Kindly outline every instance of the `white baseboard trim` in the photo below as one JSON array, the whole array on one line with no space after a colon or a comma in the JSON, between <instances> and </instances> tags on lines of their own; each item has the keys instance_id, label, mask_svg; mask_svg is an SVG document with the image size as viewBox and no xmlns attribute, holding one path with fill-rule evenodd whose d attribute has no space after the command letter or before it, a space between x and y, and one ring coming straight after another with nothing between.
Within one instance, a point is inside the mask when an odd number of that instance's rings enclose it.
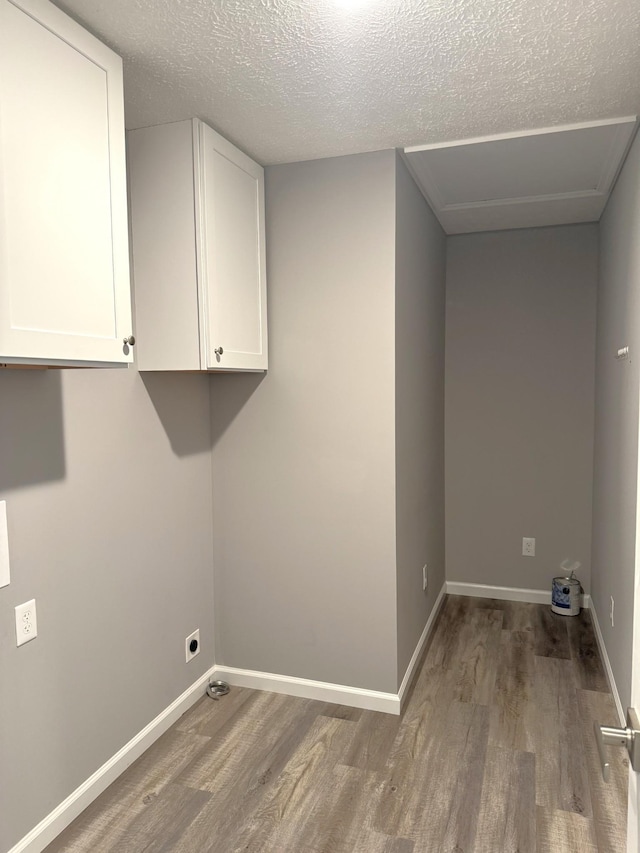
<instances>
[{"instance_id":1,"label":"white baseboard trim","mask_svg":"<svg viewBox=\"0 0 640 853\"><path fill-rule=\"evenodd\" d=\"M438 595L408 666L399 689L398 695L401 708L404 701L405 694L410 684L416 668L419 662L426 643L443 602L447 591L447 585L445 581Z\"/></svg>"},{"instance_id":2,"label":"white baseboard trim","mask_svg":"<svg viewBox=\"0 0 640 853\"><path fill-rule=\"evenodd\" d=\"M474 597L484 597L493 599L540 604L551 604L551 590L541 590L460 582L446 581L446 593L454 595L464 595ZM586 593L582 598L581 606L585 609L590 609L590 596Z\"/></svg>"},{"instance_id":3,"label":"white baseboard trim","mask_svg":"<svg viewBox=\"0 0 640 853\"><path fill-rule=\"evenodd\" d=\"M395 694L289 676L218 665L214 671L214 678L227 681L230 685L274 692L304 698L312 699L364 709L384 712L396 715L400 714L400 698Z\"/></svg>"},{"instance_id":4,"label":"white baseboard trim","mask_svg":"<svg viewBox=\"0 0 640 853\"><path fill-rule=\"evenodd\" d=\"M623 707L615 680L609 657L607 652L595 607L591 600L591 614L598 645L608 679L610 688L613 695L621 726L626 726L626 713Z\"/></svg>"},{"instance_id":5,"label":"white baseboard trim","mask_svg":"<svg viewBox=\"0 0 640 853\"><path fill-rule=\"evenodd\" d=\"M302 678L257 671L248 670L220 665L215 667L214 678L226 681L233 686L244 687L346 705L353 707L399 715L403 698L446 594L446 584L443 584L412 657L405 674L398 694L388 693Z\"/></svg>"},{"instance_id":6,"label":"white baseboard trim","mask_svg":"<svg viewBox=\"0 0 640 853\"><path fill-rule=\"evenodd\" d=\"M7 853L40 853L50 843L95 799L201 697L205 695L205 689L214 670L212 668L195 682L127 743L14 846Z\"/></svg>"},{"instance_id":7,"label":"white baseboard trim","mask_svg":"<svg viewBox=\"0 0 640 853\"><path fill-rule=\"evenodd\" d=\"M551 605L551 591L498 586L450 581L446 581L446 590L448 594L490 598L494 599Z\"/></svg>"}]
</instances>

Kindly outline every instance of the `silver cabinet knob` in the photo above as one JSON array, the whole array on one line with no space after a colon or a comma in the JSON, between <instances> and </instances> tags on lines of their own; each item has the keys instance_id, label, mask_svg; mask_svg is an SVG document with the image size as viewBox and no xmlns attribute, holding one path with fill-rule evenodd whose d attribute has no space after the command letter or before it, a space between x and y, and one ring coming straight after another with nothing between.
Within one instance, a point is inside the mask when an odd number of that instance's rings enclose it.
<instances>
[{"instance_id":1,"label":"silver cabinet knob","mask_svg":"<svg viewBox=\"0 0 640 853\"><path fill-rule=\"evenodd\" d=\"M222 346L214 349L214 353L218 356L222 356L224 351Z\"/></svg>"},{"instance_id":2,"label":"silver cabinet knob","mask_svg":"<svg viewBox=\"0 0 640 853\"><path fill-rule=\"evenodd\" d=\"M135 337L132 335L128 336L123 339L123 343L128 346L133 346L135 343Z\"/></svg>"}]
</instances>

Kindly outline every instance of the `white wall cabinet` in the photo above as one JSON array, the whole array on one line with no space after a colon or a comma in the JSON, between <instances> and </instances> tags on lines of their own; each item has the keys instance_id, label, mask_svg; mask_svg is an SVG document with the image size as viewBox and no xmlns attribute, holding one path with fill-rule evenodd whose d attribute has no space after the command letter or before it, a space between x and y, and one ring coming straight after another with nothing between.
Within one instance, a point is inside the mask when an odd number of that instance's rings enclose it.
<instances>
[{"instance_id":1,"label":"white wall cabinet","mask_svg":"<svg viewBox=\"0 0 640 853\"><path fill-rule=\"evenodd\" d=\"M132 360L131 347L123 342L132 334L127 220L122 62L119 57L56 7L42 0L0 0L0 364L122 364Z\"/></svg>"},{"instance_id":2,"label":"white wall cabinet","mask_svg":"<svg viewBox=\"0 0 640 853\"><path fill-rule=\"evenodd\" d=\"M138 337L137 362L139 370L264 371L267 367L266 277L264 222L264 169L203 123L195 119L129 131L128 145L136 331Z\"/></svg>"}]
</instances>

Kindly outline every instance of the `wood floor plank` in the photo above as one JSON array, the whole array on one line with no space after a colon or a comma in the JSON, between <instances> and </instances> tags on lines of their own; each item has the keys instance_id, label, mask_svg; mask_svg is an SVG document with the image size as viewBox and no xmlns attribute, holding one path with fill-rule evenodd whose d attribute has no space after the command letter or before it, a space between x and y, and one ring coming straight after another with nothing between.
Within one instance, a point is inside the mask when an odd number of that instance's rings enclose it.
<instances>
[{"instance_id":1,"label":"wood floor plank","mask_svg":"<svg viewBox=\"0 0 640 853\"><path fill-rule=\"evenodd\" d=\"M497 601L489 599L482 599L485 607L489 606L492 609L499 609L502 613L502 626L504 630L533 633L538 620L537 612L540 605L523 602L503 601Z\"/></svg>"},{"instance_id":2,"label":"wood floor plank","mask_svg":"<svg viewBox=\"0 0 640 853\"><path fill-rule=\"evenodd\" d=\"M418 853L415 843L407 839L395 838L387 838L383 836L375 836L382 845L380 853ZM363 847L362 853L366 853L371 848L367 847Z\"/></svg>"},{"instance_id":3,"label":"wood floor plank","mask_svg":"<svg viewBox=\"0 0 640 853\"><path fill-rule=\"evenodd\" d=\"M320 848L324 853L413 853L415 847L414 842L408 839L394 838L376 831L372 824L373 811L372 804L379 800L383 789L382 777L376 773L342 765L338 765L333 772L340 790L336 805L333 810L319 810L314 815L314 820L322 822L328 830Z\"/></svg>"},{"instance_id":4,"label":"wood floor plank","mask_svg":"<svg viewBox=\"0 0 640 853\"><path fill-rule=\"evenodd\" d=\"M534 619L535 656L565 659L571 659L567 623L570 618L553 612L549 607L540 605L533 611Z\"/></svg>"},{"instance_id":5,"label":"wood floor plank","mask_svg":"<svg viewBox=\"0 0 640 853\"><path fill-rule=\"evenodd\" d=\"M534 682L535 672L532 633L525 631L503 630L497 666L490 730L490 743L496 745L522 752L532 752L535 748L535 723L536 719L534 695Z\"/></svg>"},{"instance_id":6,"label":"wood floor plank","mask_svg":"<svg viewBox=\"0 0 640 853\"><path fill-rule=\"evenodd\" d=\"M362 709L350 707L345 705L327 704L322 713L326 716L333 717L337 719L347 720L355 722L359 721L363 713L364 713Z\"/></svg>"},{"instance_id":7,"label":"wood floor plank","mask_svg":"<svg viewBox=\"0 0 640 853\"><path fill-rule=\"evenodd\" d=\"M571 654L574 663L579 688L609 693L609 687L607 678L598 648L590 612L583 609L578 616L567 618L567 624Z\"/></svg>"},{"instance_id":8,"label":"wood floor plank","mask_svg":"<svg viewBox=\"0 0 640 853\"><path fill-rule=\"evenodd\" d=\"M461 602L455 614L455 619L466 618L465 614L474 609L487 609L500 611L502 615L502 630L509 630L533 632L535 624L539 621L537 611L540 605L523 602L517 602L505 600L480 597L471 598L459 596ZM448 599L455 596L447 596Z\"/></svg>"},{"instance_id":9,"label":"wood floor plank","mask_svg":"<svg viewBox=\"0 0 640 853\"><path fill-rule=\"evenodd\" d=\"M537 853L611 853L607 848L599 848L594 833L593 822L589 819L576 813L539 807L537 811Z\"/></svg>"},{"instance_id":10,"label":"wood floor plank","mask_svg":"<svg viewBox=\"0 0 640 853\"><path fill-rule=\"evenodd\" d=\"M609 782L605 783L602 777L593 728L594 721L602 725L620 726L612 695L597 691L579 690L577 694L577 715L580 721L581 740L575 747L585 754L591 795L595 836L600 850L610 853L626 853L626 827L627 813L626 804L628 780L628 755L625 749L617 747L607 747L607 754L611 763L611 777Z\"/></svg>"},{"instance_id":11,"label":"wood floor plank","mask_svg":"<svg viewBox=\"0 0 640 853\"><path fill-rule=\"evenodd\" d=\"M536 804L553 810L560 809L591 817L591 802L584 751L579 746L582 736L577 708L577 693L572 661L551 657L535 657L536 730L535 735L536 770Z\"/></svg>"},{"instance_id":12,"label":"wood floor plank","mask_svg":"<svg viewBox=\"0 0 640 853\"><path fill-rule=\"evenodd\" d=\"M395 741L400 725L400 717L388 714L383 714L370 711L365 711L356 726L351 743L341 762L345 765L371 771L379 771L384 770L392 747Z\"/></svg>"},{"instance_id":13,"label":"wood floor plank","mask_svg":"<svg viewBox=\"0 0 640 853\"><path fill-rule=\"evenodd\" d=\"M471 607L464 597L454 597L460 599L454 605L443 608L442 618L437 628L437 637L425 659L423 667L429 670L440 668L448 673L454 699L465 702L472 702L485 705L490 704L494 688L501 636L502 612L498 610ZM420 678L417 678L415 689L419 689Z\"/></svg>"},{"instance_id":14,"label":"wood floor plank","mask_svg":"<svg viewBox=\"0 0 640 853\"><path fill-rule=\"evenodd\" d=\"M249 741L249 753L244 749L244 731L240 730L217 746L213 745L210 751L204 753L177 778L182 784L195 785L212 793L212 799L184 833L180 841L180 850L186 853L199 853L210 848L211 826L215 826L217 838L232 837L235 830L244 823L261 806L272 787L277 784L282 772L308 735L317 720L324 708L323 703L299 699L293 704L287 702L287 713L278 713L278 720L270 720L268 736ZM351 735L355 730L355 722L340 721ZM235 753L233 762L228 760L227 749ZM226 850L225 842L219 841L219 851Z\"/></svg>"},{"instance_id":15,"label":"wood floor plank","mask_svg":"<svg viewBox=\"0 0 640 853\"><path fill-rule=\"evenodd\" d=\"M447 596L433 630L434 634L432 643L425 657L427 666L433 666L444 665L447 660L451 660L457 639L457 633L473 609L471 605L472 599L461 596Z\"/></svg>"},{"instance_id":16,"label":"wood floor plank","mask_svg":"<svg viewBox=\"0 0 640 853\"><path fill-rule=\"evenodd\" d=\"M442 806L442 813L447 812L446 825L441 848L444 851L459 851L473 850L481 799L484 764L488 744L489 718L488 708L482 706L470 705L472 713L465 742L457 759L455 785L449 797L445 799L439 786L436 802ZM445 741L440 779L451 765L451 757ZM406 832L402 834L419 841L421 835ZM424 825L421 831L425 835Z\"/></svg>"},{"instance_id":17,"label":"wood floor plank","mask_svg":"<svg viewBox=\"0 0 640 853\"><path fill-rule=\"evenodd\" d=\"M184 787L180 785L170 784L165 787L149 808L139 814L127 827L115 846L105 849L104 853L167 853L180 848L180 839L184 831L189 827L212 797L209 793Z\"/></svg>"},{"instance_id":18,"label":"wood floor plank","mask_svg":"<svg viewBox=\"0 0 640 853\"><path fill-rule=\"evenodd\" d=\"M181 731L190 732L212 737L217 734L229 721L233 719L258 699L258 692L250 689L234 687L228 695L217 701L205 696L177 721L176 728Z\"/></svg>"},{"instance_id":19,"label":"wood floor plank","mask_svg":"<svg viewBox=\"0 0 640 853\"><path fill-rule=\"evenodd\" d=\"M131 822L152 805L163 790L186 765L209 744L209 737L181 732L173 727L160 738L114 783L101 794L47 849L47 853L81 853L117 850L121 839Z\"/></svg>"},{"instance_id":20,"label":"wood floor plank","mask_svg":"<svg viewBox=\"0 0 640 853\"><path fill-rule=\"evenodd\" d=\"M535 755L530 753L492 747L488 747L475 845L477 851L499 851L503 853L536 853Z\"/></svg>"},{"instance_id":21,"label":"wood floor plank","mask_svg":"<svg viewBox=\"0 0 640 853\"><path fill-rule=\"evenodd\" d=\"M333 771L353 736L353 725L349 722L319 715L316 719L307 736L293 755L257 810L241 829L231 849L248 853L264 853L289 850L320 851L330 829L323 821L314 817L319 811L329 812L337 807L340 797L340 786ZM206 853L213 853L225 848L210 847Z\"/></svg>"},{"instance_id":22,"label":"wood floor plank","mask_svg":"<svg viewBox=\"0 0 640 853\"><path fill-rule=\"evenodd\" d=\"M417 716L422 716L429 713L429 709L433 708L437 702L447 703L453 701L454 689L449 679L449 669L445 668L439 660L433 661L429 654L425 659L420 672L415 680L411 691L405 701L402 713L403 722L412 720Z\"/></svg>"},{"instance_id":23,"label":"wood floor plank","mask_svg":"<svg viewBox=\"0 0 640 853\"><path fill-rule=\"evenodd\" d=\"M311 707L312 718L318 713L311 700L297 699L279 694L260 692L253 703L241 714L230 720L226 727L209 741L208 745L186 766L176 778L180 784L214 793L218 793L229 787L247 767L271 752L281 738L289 736L301 716L305 717Z\"/></svg>"},{"instance_id":24,"label":"wood floor plank","mask_svg":"<svg viewBox=\"0 0 640 853\"><path fill-rule=\"evenodd\" d=\"M442 663L450 672L452 683L455 687L454 697L459 701L487 705L491 704L495 685L502 628L502 615L500 611L486 609L473 611L459 629L453 658Z\"/></svg>"},{"instance_id":25,"label":"wood floor plank","mask_svg":"<svg viewBox=\"0 0 640 853\"><path fill-rule=\"evenodd\" d=\"M454 702L446 706L440 706L424 720L417 718L403 722L391 755L382 793L374 820L375 829L391 836L405 837L415 841L417 849L455 849L456 843L463 850L472 849L473 838L480 801L485 753L488 741L489 711L486 707L468 703Z\"/></svg>"}]
</instances>

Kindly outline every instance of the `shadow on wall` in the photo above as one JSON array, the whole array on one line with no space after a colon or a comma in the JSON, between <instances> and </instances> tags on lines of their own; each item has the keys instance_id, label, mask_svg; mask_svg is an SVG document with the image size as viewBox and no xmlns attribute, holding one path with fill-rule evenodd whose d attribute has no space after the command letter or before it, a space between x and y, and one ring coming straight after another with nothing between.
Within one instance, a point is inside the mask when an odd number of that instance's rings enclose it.
<instances>
[{"instance_id":1,"label":"shadow on wall","mask_svg":"<svg viewBox=\"0 0 640 853\"><path fill-rule=\"evenodd\" d=\"M179 458L210 451L212 445L209 421L209 396L206 387L207 378L205 374L174 372L140 372L139 375L168 438L173 451Z\"/></svg>"},{"instance_id":2,"label":"shadow on wall","mask_svg":"<svg viewBox=\"0 0 640 853\"><path fill-rule=\"evenodd\" d=\"M52 481L64 479L66 471L65 457L61 374L59 370L34 370L2 369L0 373L0 492Z\"/></svg>"},{"instance_id":3,"label":"shadow on wall","mask_svg":"<svg viewBox=\"0 0 640 853\"><path fill-rule=\"evenodd\" d=\"M212 448L216 445L259 386L267 377L267 373L238 373L234 374L216 375L211 377L211 434Z\"/></svg>"}]
</instances>

